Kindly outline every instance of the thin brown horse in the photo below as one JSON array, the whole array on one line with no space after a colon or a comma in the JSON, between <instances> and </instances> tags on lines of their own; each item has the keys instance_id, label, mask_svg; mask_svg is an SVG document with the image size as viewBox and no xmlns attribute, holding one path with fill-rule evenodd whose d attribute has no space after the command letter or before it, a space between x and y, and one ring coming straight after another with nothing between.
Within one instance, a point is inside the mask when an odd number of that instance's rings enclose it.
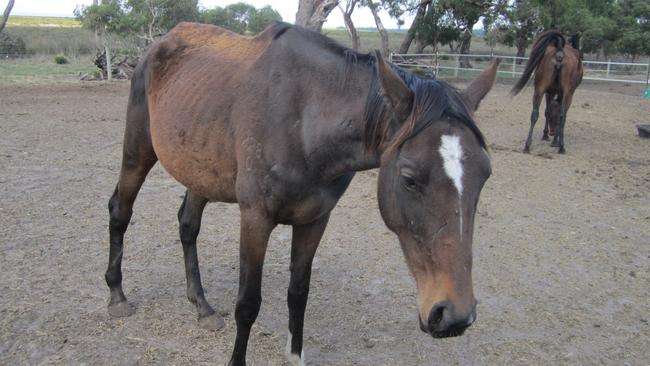
<instances>
[{"instance_id":1,"label":"thin brown horse","mask_svg":"<svg viewBox=\"0 0 650 366\"><path fill-rule=\"evenodd\" d=\"M574 92L581 82L583 75L583 70L580 51L566 43L564 36L558 31L551 30L540 34L534 44L526 67L521 77L512 89L512 94L515 95L521 91L534 71L535 75L534 83L533 106L530 122L530 128L524 149L524 153L529 153L534 126L539 116L539 107L543 96L546 95L546 122L543 134L542 140L549 140L549 133L554 137L551 146L559 146L558 153L565 153L564 142L564 129L566 121L566 115L571 104Z\"/></svg>"},{"instance_id":2,"label":"thin brown horse","mask_svg":"<svg viewBox=\"0 0 650 366\"><path fill-rule=\"evenodd\" d=\"M188 189L178 215L185 263L188 299L197 306L199 325L212 329L221 328L223 321L205 299L199 271L196 244L203 210L208 201L237 202L241 214L239 291L235 312L237 331L230 365L244 365L250 330L260 310L262 271L269 235L277 224L293 225L288 299L289 333L286 352L292 363L303 364L303 324L313 258L332 210L357 171L380 167L378 197L383 220L398 236L409 267L416 279L420 327L435 338L460 335L476 318L471 276L473 223L480 192L490 173L490 160L481 134L471 115L494 82L496 62L462 93L440 81L420 78L400 70L383 61L379 54L360 54L338 45L322 35L279 22L253 38L243 37L215 26L181 23L154 45L136 68L131 86L119 182L110 201L110 252L106 281L110 290L109 314L125 317L135 312L123 293L121 265L124 234L129 223L134 200L150 169L159 159L164 168Z\"/></svg>"}]
</instances>

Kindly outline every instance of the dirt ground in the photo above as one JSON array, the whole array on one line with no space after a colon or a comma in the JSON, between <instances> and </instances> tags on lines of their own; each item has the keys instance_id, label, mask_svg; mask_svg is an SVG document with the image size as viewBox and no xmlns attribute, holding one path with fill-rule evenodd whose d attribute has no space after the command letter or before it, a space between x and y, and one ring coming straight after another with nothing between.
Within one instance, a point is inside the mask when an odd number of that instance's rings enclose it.
<instances>
[{"instance_id":1,"label":"dirt ground","mask_svg":"<svg viewBox=\"0 0 650 366\"><path fill-rule=\"evenodd\" d=\"M494 173L483 191L477 216L474 249L474 290L479 301L478 320L461 338L435 340L418 330L414 283L408 272L395 236L384 227L376 204L376 171L360 172L335 210L316 258L305 328L305 360L312 365L650 365L650 140L637 137L635 124L650 123L650 100L643 100L641 88L586 83L576 94L566 128L567 155L559 155L540 138L542 127L538 122L531 156L520 153L528 128L531 90L511 100L507 85L498 85L483 103L477 117L490 145ZM185 280L176 216L184 190L157 165L141 191L125 241L124 286L128 298L138 309L133 317L111 320L106 311L108 292L103 276L107 263L108 238L106 205L118 175L128 83L0 87L0 364L138 365L143 364L225 364L234 341L234 306L238 268L238 207L219 203L207 206L199 242L199 255L208 299L225 318L227 326L217 333L197 328L194 309L185 298ZM285 299L288 282L290 228L278 227L272 236L265 266L262 308L250 342L248 358L250 365L282 365L289 316Z\"/></svg>"}]
</instances>

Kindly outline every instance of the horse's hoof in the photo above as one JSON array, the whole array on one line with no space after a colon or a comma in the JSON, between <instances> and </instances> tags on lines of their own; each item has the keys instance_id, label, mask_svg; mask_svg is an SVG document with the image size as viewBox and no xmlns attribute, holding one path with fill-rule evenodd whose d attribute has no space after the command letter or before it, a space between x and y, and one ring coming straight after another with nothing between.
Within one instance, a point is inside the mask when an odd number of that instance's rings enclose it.
<instances>
[{"instance_id":1,"label":"horse's hoof","mask_svg":"<svg viewBox=\"0 0 650 366\"><path fill-rule=\"evenodd\" d=\"M559 148L558 153L561 154L565 154L566 152L565 148L563 146Z\"/></svg>"},{"instance_id":2,"label":"horse's hoof","mask_svg":"<svg viewBox=\"0 0 650 366\"><path fill-rule=\"evenodd\" d=\"M547 135L543 135L541 140L544 141L549 141L549 136Z\"/></svg>"},{"instance_id":3,"label":"horse's hoof","mask_svg":"<svg viewBox=\"0 0 650 366\"><path fill-rule=\"evenodd\" d=\"M550 144L551 147L558 147L559 145L557 141L555 140L553 140Z\"/></svg>"},{"instance_id":4,"label":"horse's hoof","mask_svg":"<svg viewBox=\"0 0 650 366\"><path fill-rule=\"evenodd\" d=\"M524 147L523 152L523 153L528 154L530 153L530 148L528 147Z\"/></svg>"},{"instance_id":5,"label":"horse's hoof","mask_svg":"<svg viewBox=\"0 0 650 366\"><path fill-rule=\"evenodd\" d=\"M127 317L133 315L135 312L135 307L127 302L123 301L115 304L110 304L108 307L108 312L111 317L116 318Z\"/></svg>"},{"instance_id":6,"label":"horse's hoof","mask_svg":"<svg viewBox=\"0 0 650 366\"><path fill-rule=\"evenodd\" d=\"M223 328L225 324L224 320L218 313L213 313L213 314L199 318L198 321L199 327L203 329L213 331L217 331Z\"/></svg>"}]
</instances>

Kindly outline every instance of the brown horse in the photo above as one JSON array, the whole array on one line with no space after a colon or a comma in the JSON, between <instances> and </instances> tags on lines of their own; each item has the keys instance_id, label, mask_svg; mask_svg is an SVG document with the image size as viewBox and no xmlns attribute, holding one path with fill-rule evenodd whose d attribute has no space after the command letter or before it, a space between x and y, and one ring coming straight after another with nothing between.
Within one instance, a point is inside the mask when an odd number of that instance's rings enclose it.
<instances>
[{"instance_id":1,"label":"brown horse","mask_svg":"<svg viewBox=\"0 0 650 366\"><path fill-rule=\"evenodd\" d=\"M381 213L388 227L398 235L406 260L416 280L420 328L435 337L459 336L476 318L471 276L473 223L480 192L491 170L483 138L471 115L494 82L496 62L462 93L440 81L423 79L392 67L377 54L360 54L338 45L322 35L279 22L253 38L243 37L215 26L181 23L154 45L136 68L131 86L119 182L110 201L110 252L106 281L110 290L109 314L124 317L134 313L121 288L121 264L124 234L130 220L134 200L151 167L159 160L168 172L188 189L178 215L185 262L188 299L197 306L199 325L218 330L224 323L205 299L199 272L196 244L203 209L208 201L237 202L241 213L239 292L235 312L237 332L230 365L244 365L249 333L260 309L262 270L269 235L277 224L292 225L291 276L288 292L289 322L288 357L293 363L302 364L303 321L308 294L312 261L332 210L357 171L379 167L379 200Z\"/></svg>"},{"instance_id":2,"label":"brown horse","mask_svg":"<svg viewBox=\"0 0 650 366\"><path fill-rule=\"evenodd\" d=\"M564 142L564 130L566 119L566 115L571 104L573 95L582 80L583 70L580 51L568 44L563 35L557 31L552 30L540 34L534 44L526 67L521 77L512 89L512 94L515 95L521 91L534 71L535 75L533 101L533 107L531 115L531 125L524 149L524 153L529 153L534 126L539 116L539 108L542 97L546 94L546 122L543 134L542 140L549 140L549 131L554 138L551 146L559 146L558 153L565 153Z\"/></svg>"}]
</instances>

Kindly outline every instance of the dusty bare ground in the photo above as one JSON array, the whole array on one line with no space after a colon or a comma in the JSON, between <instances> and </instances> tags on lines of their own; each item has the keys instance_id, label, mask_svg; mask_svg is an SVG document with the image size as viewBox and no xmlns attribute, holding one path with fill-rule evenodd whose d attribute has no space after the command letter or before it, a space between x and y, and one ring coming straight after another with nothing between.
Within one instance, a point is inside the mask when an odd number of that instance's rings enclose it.
<instances>
[{"instance_id":1,"label":"dusty bare ground","mask_svg":"<svg viewBox=\"0 0 650 366\"><path fill-rule=\"evenodd\" d=\"M650 141L636 137L635 123L650 123L650 101L642 99L640 89L592 84L579 89L568 117L566 156L538 140L543 126L538 126L531 156L520 153L528 126L530 90L513 100L507 96L508 86L499 86L483 103L478 117L491 147L493 174L482 194L476 226L474 283L479 303L477 323L461 338L435 340L418 330L414 287L396 240L381 221L376 204L376 171L359 174L335 211L316 258L306 325L306 362L313 365L572 365L579 364L646 365L650 363L650 276ZM127 83L0 87L0 364L225 364L233 343L238 254L238 211L235 205L209 204L204 217L199 253L208 300L226 317L226 329L216 333L198 329L193 307L186 300L182 255L175 218L184 189L157 166L142 189L127 236L124 264L125 291L138 312L128 319L109 319L106 309L108 292L102 278L107 262L107 202L117 178L128 87ZM253 330L248 360L251 365L282 365L287 324L286 289L288 282L289 228L279 227L272 236L265 268L262 310Z\"/></svg>"}]
</instances>

